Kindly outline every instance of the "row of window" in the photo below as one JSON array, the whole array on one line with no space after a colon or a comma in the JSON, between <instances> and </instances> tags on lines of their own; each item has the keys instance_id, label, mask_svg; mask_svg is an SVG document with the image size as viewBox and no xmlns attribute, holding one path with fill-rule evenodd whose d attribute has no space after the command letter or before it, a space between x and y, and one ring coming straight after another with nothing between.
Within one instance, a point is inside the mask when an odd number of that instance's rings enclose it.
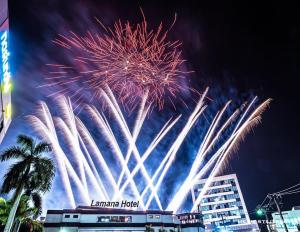
<instances>
[{"instance_id":1,"label":"row of window","mask_svg":"<svg viewBox=\"0 0 300 232\"><path fill-rule=\"evenodd\" d=\"M98 216L98 218L97 222L101 223L112 222L123 222L127 223L128 222L132 222L132 216Z\"/></svg>"},{"instance_id":2,"label":"row of window","mask_svg":"<svg viewBox=\"0 0 300 232\"><path fill-rule=\"evenodd\" d=\"M219 196L207 197L203 198L202 203L214 202L226 200L232 199L236 199L236 201L240 201L240 197L238 193L237 192L237 191L232 194L225 195ZM196 198L197 200L197 196L195 196Z\"/></svg>"},{"instance_id":3,"label":"row of window","mask_svg":"<svg viewBox=\"0 0 300 232\"><path fill-rule=\"evenodd\" d=\"M211 183L210 187L223 185L227 184L231 184L232 186L236 186L235 180L233 179L227 179L229 180L225 180L215 181ZM202 188L203 187L205 183L201 183L203 184L198 184L197 186L198 188Z\"/></svg>"},{"instance_id":4,"label":"row of window","mask_svg":"<svg viewBox=\"0 0 300 232\"><path fill-rule=\"evenodd\" d=\"M241 207L242 209L242 205L241 201L234 201L236 202L231 202L218 204L212 205L201 206L201 211L207 211L217 209L229 208L236 207Z\"/></svg>"},{"instance_id":5,"label":"row of window","mask_svg":"<svg viewBox=\"0 0 300 232\"><path fill-rule=\"evenodd\" d=\"M72 218L79 218L79 215L74 215L66 214L65 213L64 218L71 218L72 215Z\"/></svg>"},{"instance_id":6,"label":"row of window","mask_svg":"<svg viewBox=\"0 0 300 232\"><path fill-rule=\"evenodd\" d=\"M132 220L132 216L99 216L98 218L98 222L131 222ZM64 218L79 218L79 215L74 215L66 214L65 213ZM147 216L149 217L147 218L152 219L160 219L160 215L153 215L151 214Z\"/></svg>"},{"instance_id":7,"label":"row of window","mask_svg":"<svg viewBox=\"0 0 300 232\"><path fill-rule=\"evenodd\" d=\"M246 219L232 219L230 220L226 220L222 221L214 222L215 225L219 227L228 225L232 225L243 224L247 223Z\"/></svg>"},{"instance_id":8,"label":"row of window","mask_svg":"<svg viewBox=\"0 0 300 232\"><path fill-rule=\"evenodd\" d=\"M235 191L233 192L238 193L237 188L236 186L230 186L232 187L227 187L215 189L212 189L207 192L207 194L213 194L227 192Z\"/></svg>"},{"instance_id":9,"label":"row of window","mask_svg":"<svg viewBox=\"0 0 300 232\"><path fill-rule=\"evenodd\" d=\"M241 218L245 218L245 215L243 211L236 210L234 211L221 212L219 213L207 214L203 215L203 218L204 220L218 218L223 218L225 221L227 217L236 216L240 216ZM232 218L231 220L233 220Z\"/></svg>"},{"instance_id":10,"label":"row of window","mask_svg":"<svg viewBox=\"0 0 300 232\"><path fill-rule=\"evenodd\" d=\"M160 215L148 215L148 218L152 219L156 218L154 219L160 219Z\"/></svg>"}]
</instances>

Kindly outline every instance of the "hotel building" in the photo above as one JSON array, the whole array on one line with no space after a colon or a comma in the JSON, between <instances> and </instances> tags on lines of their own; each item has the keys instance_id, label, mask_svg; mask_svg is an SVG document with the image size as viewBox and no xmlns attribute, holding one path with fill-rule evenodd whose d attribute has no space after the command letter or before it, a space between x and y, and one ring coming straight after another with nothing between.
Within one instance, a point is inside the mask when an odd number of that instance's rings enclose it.
<instances>
[{"instance_id":1,"label":"hotel building","mask_svg":"<svg viewBox=\"0 0 300 232\"><path fill-rule=\"evenodd\" d=\"M9 64L9 47L8 45L9 41L8 8L8 4L7 0L0 0L0 145L2 141L11 121L11 76Z\"/></svg>"},{"instance_id":2,"label":"hotel building","mask_svg":"<svg viewBox=\"0 0 300 232\"><path fill-rule=\"evenodd\" d=\"M203 216L204 224L208 232L218 228L227 231L259 231L257 223L251 222L248 213L244 200L237 177L234 173L230 175L220 176L213 178L207 190L204 194L200 204L199 209ZM202 190L207 179L202 179L192 188L192 197L194 203Z\"/></svg>"},{"instance_id":3,"label":"hotel building","mask_svg":"<svg viewBox=\"0 0 300 232\"><path fill-rule=\"evenodd\" d=\"M53 210L48 210L44 224L45 232L111 232L115 231L122 232L142 232L146 231L157 232L204 232L204 227L201 215L198 213L191 213L175 215L168 211L149 210L145 211L140 211L112 208L104 208L80 206L75 209Z\"/></svg>"}]
</instances>

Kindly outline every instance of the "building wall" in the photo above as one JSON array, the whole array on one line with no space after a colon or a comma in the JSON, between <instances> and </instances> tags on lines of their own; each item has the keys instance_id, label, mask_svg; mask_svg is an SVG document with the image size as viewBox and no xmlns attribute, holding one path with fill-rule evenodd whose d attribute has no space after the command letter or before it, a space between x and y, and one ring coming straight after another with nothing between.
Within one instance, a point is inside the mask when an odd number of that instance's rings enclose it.
<instances>
[{"instance_id":1,"label":"building wall","mask_svg":"<svg viewBox=\"0 0 300 232\"><path fill-rule=\"evenodd\" d=\"M159 213L160 212L147 213L139 212L135 214L135 212L125 213L127 212L121 213L98 213L94 211L89 212L71 211L73 212L61 210L63 211L55 211L47 214L45 221L45 232L73 232L78 231L83 232L106 231L104 232L115 231L120 231L125 232L134 231L134 232L146 230L146 225L150 225L154 232L158 232L163 228L165 232L178 231L176 227L180 226L180 221L177 216L178 215ZM186 225L179 231L186 232L204 232L203 223L202 227L198 227L191 225ZM116 217L124 219L130 217L130 222L113 222L113 217L116 218Z\"/></svg>"},{"instance_id":2,"label":"building wall","mask_svg":"<svg viewBox=\"0 0 300 232\"><path fill-rule=\"evenodd\" d=\"M237 227L240 225L251 225L251 223L241 190L239 184L238 180L235 174L220 176L213 178L208 188L206 193L204 193L203 198L200 204L200 209L203 216L205 226L212 225L218 227ZM194 202L195 202L203 187L207 180L208 179L199 180L192 190L192 197Z\"/></svg>"}]
</instances>

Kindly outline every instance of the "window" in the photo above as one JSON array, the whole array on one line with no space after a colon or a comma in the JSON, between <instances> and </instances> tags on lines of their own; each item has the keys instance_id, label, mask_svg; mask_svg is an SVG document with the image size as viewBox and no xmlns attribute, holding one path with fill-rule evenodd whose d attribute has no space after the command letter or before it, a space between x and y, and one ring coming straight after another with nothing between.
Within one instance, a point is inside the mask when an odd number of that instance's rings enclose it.
<instances>
[{"instance_id":1,"label":"window","mask_svg":"<svg viewBox=\"0 0 300 232\"><path fill-rule=\"evenodd\" d=\"M160 215L155 215L155 218L158 219L160 218Z\"/></svg>"},{"instance_id":2,"label":"window","mask_svg":"<svg viewBox=\"0 0 300 232\"><path fill-rule=\"evenodd\" d=\"M110 222L110 216L99 216L97 222Z\"/></svg>"},{"instance_id":3,"label":"window","mask_svg":"<svg viewBox=\"0 0 300 232\"><path fill-rule=\"evenodd\" d=\"M69 216L68 214L63 217L65 218L70 218L70 214Z\"/></svg>"},{"instance_id":4,"label":"window","mask_svg":"<svg viewBox=\"0 0 300 232\"><path fill-rule=\"evenodd\" d=\"M153 215L149 215L147 216L151 219L153 219Z\"/></svg>"},{"instance_id":5,"label":"window","mask_svg":"<svg viewBox=\"0 0 300 232\"><path fill-rule=\"evenodd\" d=\"M73 215L73 218L78 218L80 216L78 215Z\"/></svg>"},{"instance_id":6,"label":"window","mask_svg":"<svg viewBox=\"0 0 300 232\"><path fill-rule=\"evenodd\" d=\"M132 216L125 216L124 218L124 222L132 222Z\"/></svg>"},{"instance_id":7,"label":"window","mask_svg":"<svg viewBox=\"0 0 300 232\"><path fill-rule=\"evenodd\" d=\"M111 222L119 222L119 220L118 216L112 216L111 218Z\"/></svg>"}]
</instances>

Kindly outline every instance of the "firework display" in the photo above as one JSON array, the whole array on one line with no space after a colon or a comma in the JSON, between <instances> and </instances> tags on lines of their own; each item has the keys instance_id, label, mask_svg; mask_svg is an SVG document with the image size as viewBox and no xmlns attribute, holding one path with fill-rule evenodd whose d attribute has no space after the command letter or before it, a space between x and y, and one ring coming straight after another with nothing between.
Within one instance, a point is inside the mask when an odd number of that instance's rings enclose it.
<instances>
[{"instance_id":1,"label":"firework display","mask_svg":"<svg viewBox=\"0 0 300 232\"><path fill-rule=\"evenodd\" d=\"M39 116L32 115L28 117L37 132L52 144L60 175L63 185L68 197L69 202L72 207L79 203L90 204L92 199L99 199L105 201L116 201L130 196L134 199L139 201L142 209L148 209L153 199L161 210L171 210L175 212L179 210L192 186L201 178L205 176L210 180L221 170L227 157L237 146L240 139L255 125L260 121L262 112L268 105L270 100L265 101L254 109L255 97L249 104L237 109L227 118L224 113L230 104L230 101L216 114L203 139L200 143L198 151L191 167L187 167L189 174L166 205L161 202L158 191L165 178L167 173L173 166L177 152L191 129L207 107L205 103L206 91L196 105L194 110L172 143L170 148L162 154L163 160L156 165L152 164L155 171L151 177L145 165L148 159L161 141L166 138L169 132L180 119L181 115L167 121L148 146L145 152L141 153L136 144L137 136L144 136L139 134L150 107L146 107L147 94L142 99L134 127L131 131L112 91L108 90L101 92L109 107L109 111L117 122L119 130L117 134L123 134L127 145L127 152L123 153L121 147L123 140L119 141L113 131L112 126L104 112L100 112L93 106L88 106L87 110L94 126L97 127L109 144L117 162L121 166L118 178L114 177L109 166L118 167L107 162L107 158L96 143L91 133L79 117L74 115L71 102L65 98L59 98L59 105L62 112L60 117L53 118L46 104L41 102ZM146 184L142 191L138 189L137 184L134 178L140 172ZM195 210L211 181L207 182L191 210ZM219 139L228 128L234 126L226 140L220 143ZM135 160L135 167L130 169L128 163L132 154ZM61 144L63 139L67 142L69 153L65 152ZM77 203L74 196L79 191L80 198ZM218 149L212 155L208 156L213 147ZM63 134L63 138L58 136L58 132ZM124 177L125 181L121 181Z\"/></svg>"},{"instance_id":2,"label":"firework display","mask_svg":"<svg viewBox=\"0 0 300 232\"><path fill-rule=\"evenodd\" d=\"M68 35L61 35L53 41L73 56L73 63L71 66L59 64L50 64L51 70L51 77L48 78L49 82L46 86L58 85L63 89L53 94L54 95L64 94L76 99L73 101L80 101L84 93L84 89L93 94L92 98L100 99L101 94L101 90L108 86L113 92L117 94L118 99L130 112L136 107L139 101L147 91L151 93L147 99L147 102L162 109L166 100L173 102L185 88L183 84L187 72L182 71L181 65L185 61L181 59L180 41L167 41L167 35L172 26L165 31L161 23L156 30L149 30L145 16L142 22L132 26L129 22L124 23L120 21L116 22L112 28L107 28L99 21L101 32L92 32L88 31L85 36L80 36L73 32ZM80 88L73 89L69 87L75 84L79 84Z\"/></svg>"},{"instance_id":3,"label":"firework display","mask_svg":"<svg viewBox=\"0 0 300 232\"><path fill-rule=\"evenodd\" d=\"M199 137L199 141L191 141L199 147L196 154L189 166L185 167L186 175L179 185L172 187L172 194L166 198L160 195L160 189L167 181L167 174L176 168L177 154L190 133L206 110L207 89L201 94L186 122L181 115L174 116L160 125L160 131L154 136L141 133L143 126L150 117L149 112L155 107L162 111L167 101L174 105L181 100L182 93L188 89L194 91L192 87L187 87L185 78L188 72L183 71L180 45L180 41L168 42L167 35L173 24L165 31L161 23L156 30L150 30L143 14L143 21L135 25L118 21L112 28L106 27L97 19L100 26L98 31L89 31L83 36L70 32L68 36L61 34L55 41L71 58L69 64L50 64L51 70L46 87L59 86L59 90L54 92L49 96L56 96L61 114L54 118L45 102L41 102L39 115L30 115L29 119L34 128L41 136L52 144L59 172L70 206L74 207L80 203L89 204L94 199L112 202L128 199L138 201L140 209L147 210L155 205L161 210L169 210L175 213L181 209L190 190L199 179L206 177L208 180L190 210L195 211L215 175L223 169L230 153L234 151L245 134L260 121L262 112L269 105L269 99L257 106L256 96L250 103L244 104L232 111L231 100L213 116L213 121L207 121L208 128L203 128L204 137ZM90 103L82 110L88 117L82 118L74 113L76 104L88 95ZM172 141L159 152L159 162L151 162L151 158L157 154L158 146L166 140ZM134 125L131 129L129 119L123 114L124 110L136 116ZM138 138L151 137L149 143L144 140L145 151L137 145ZM103 140L101 141L107 145L105 151L95 138L96 132ZM91 103L94 99L103 103L105 107L100 109ZM136 182L144 182L143 186ZM111 154L107 155L107 149Z\"/></svg>"}]
</instances>

